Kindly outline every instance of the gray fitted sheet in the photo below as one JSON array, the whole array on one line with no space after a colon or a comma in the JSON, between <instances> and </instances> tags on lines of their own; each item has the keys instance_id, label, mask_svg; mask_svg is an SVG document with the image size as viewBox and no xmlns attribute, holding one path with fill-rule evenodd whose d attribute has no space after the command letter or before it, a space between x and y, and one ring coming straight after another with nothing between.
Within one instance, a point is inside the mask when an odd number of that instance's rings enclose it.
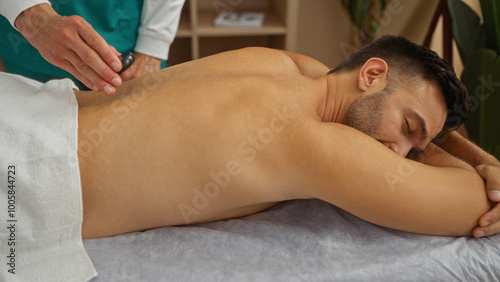
<instances>
[{"instance_id":1,"label":"gray fitted sheet","mask_svg":"<svg viewBox=\"0 0 500 282\"><path fill-rule=\"evenodd\" d=\"M358 218L343 210L320 200L296 200L282 203L260 213L241 218L183 227L168 227L126 234L108 238L84 240L84 245L99 274L92 282L107 281L500 281L500 234L482 239L418 235L394 230L374 225Z\"/></svg>"}]
</instances>

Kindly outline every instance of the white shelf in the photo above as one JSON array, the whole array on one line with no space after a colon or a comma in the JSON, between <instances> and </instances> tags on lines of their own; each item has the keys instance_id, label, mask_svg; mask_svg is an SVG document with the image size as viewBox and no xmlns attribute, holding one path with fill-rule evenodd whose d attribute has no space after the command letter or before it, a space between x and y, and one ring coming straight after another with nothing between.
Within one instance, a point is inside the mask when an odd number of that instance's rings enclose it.
<instances>
[{"instance_id":1,"label":"white shelf","mask_svg":"<svg viewBox=\"0 0 500 282\"><path fill-rule=\"evenodd\" d=\"M213 22L222 7L227 7L230 2L223 0L190 0L186 2L182 13L176 38L171 48L169 58L169 64L174 64L200 58L200 54L208 55L229 49L249 46L262 46L265 41L264 46L291 51L295 51L295 41L297 25L298 0L241 0L233 7L228 7L240 12L246 11L257 12L264 12L266 15L262 28L239 28L215 27ZM206 44L209 39L209 45Z\"/></svg>"},{"instance_id":2,"label":"white shelf","mask_svg":"<svg viewBox=\"0 0 500 282\"><path fill-rule=\"evenodd\" d=\"M205 10L200 10L198 13L198 19L197 34L200 36L251 36L274 35L286 35L286 28L284 24L280 21L279 21L275 15L265 11L266 16L262 28L242 28L220 27L216 27L212 24L217 15L215 11Z\"/></svg>"}]
</instances>

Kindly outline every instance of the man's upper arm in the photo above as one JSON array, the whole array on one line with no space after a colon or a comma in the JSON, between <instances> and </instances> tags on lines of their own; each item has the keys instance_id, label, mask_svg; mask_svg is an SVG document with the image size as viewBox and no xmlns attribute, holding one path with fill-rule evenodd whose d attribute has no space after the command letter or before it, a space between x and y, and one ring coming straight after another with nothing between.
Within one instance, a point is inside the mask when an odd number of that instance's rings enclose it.
<instances>
[{"instance_id":1,"label":"man's upper arm","mask_svg":"<svg viewBox=\"0 0 500 282\"><path fill-rule=\"evenodd\" d=\"M310 183L310 196L330 202L370 222L380 225L410 232L439 235L450 235L454 236L471 235L473 228L477 226L478 218L491 208L484 189L484 183L478 174L458 168L428 166L399 156L372 138L354 129L339 124L329 123L318 123L311 127L306 146L310 146L307 163L314 164L301 168L301 182Z\"/></svg>"}]
</instances>

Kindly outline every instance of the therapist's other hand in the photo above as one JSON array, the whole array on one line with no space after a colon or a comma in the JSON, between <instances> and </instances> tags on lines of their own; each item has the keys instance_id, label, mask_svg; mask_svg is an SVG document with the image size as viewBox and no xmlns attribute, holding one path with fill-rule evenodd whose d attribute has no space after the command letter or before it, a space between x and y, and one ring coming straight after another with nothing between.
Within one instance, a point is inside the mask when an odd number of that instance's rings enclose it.
<instances>
[{"instance_id":1,"label":"therapist's other hand","mask_svg":"<svg viewBox=\"0 0 500 282\"><path fill-rule=\"evenodd\" d=\"M482 164L477 166L476 170L486 182L486 190L488 196L491 201L497 203L492 210L491 210L479 218L479 227L475 228L473 232L475 237L480 237L487 236L495 234L500 233L500 167L500 163L492 165L490 164Z\"/></svg>"},{"instance_id":2,"label":"therapist's other hand","mask_svg":"<svg viewBox=\"0 0 500 282\"><path fill-rule=\"evenodd\" d=\"M147 74L157 71L161 69L161 64L162 60L157 58L153 57L137 52L135 52L135 59L134 63L130 67L130 68L125 71L121 74L122 81L127 81L141 76Z\"/></svg>"},{"instance_id":3,"label":"therapist's other hand","mask_svg":"<svg viewBox=\"0 0 500 282\"><path fill-rule=\"evenodd\" d=\"M116 87L120 86L122 82L121 77L115 72L121 70L121 63L115 49L108 45L104 39L82 18L78 16L59 16L49 4L39 4L22 12L15 20L15 26L21 33L40 53L43 58L52 64L69 72L86 86L97 91L103 91L109 95L113 95Z\"/></svg>"}]
</instances>

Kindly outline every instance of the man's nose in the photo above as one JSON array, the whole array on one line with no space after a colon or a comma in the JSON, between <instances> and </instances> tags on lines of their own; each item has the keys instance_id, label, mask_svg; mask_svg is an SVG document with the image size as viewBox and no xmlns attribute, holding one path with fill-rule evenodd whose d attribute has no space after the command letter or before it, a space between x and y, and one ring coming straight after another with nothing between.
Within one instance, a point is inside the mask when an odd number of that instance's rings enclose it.
<instances>
[{"instance_id":1,"label":"man's nose","mask_svg":"<svg viewBox=\"0 0 500 282\"><path fill-rule=\"evenodd\" d=\"M385 143L385 144L386 146L400 156L405 157L406 157L409 152L411 148L411 146L406 144L387 143Z\"/></svg>"}]
</instances>

